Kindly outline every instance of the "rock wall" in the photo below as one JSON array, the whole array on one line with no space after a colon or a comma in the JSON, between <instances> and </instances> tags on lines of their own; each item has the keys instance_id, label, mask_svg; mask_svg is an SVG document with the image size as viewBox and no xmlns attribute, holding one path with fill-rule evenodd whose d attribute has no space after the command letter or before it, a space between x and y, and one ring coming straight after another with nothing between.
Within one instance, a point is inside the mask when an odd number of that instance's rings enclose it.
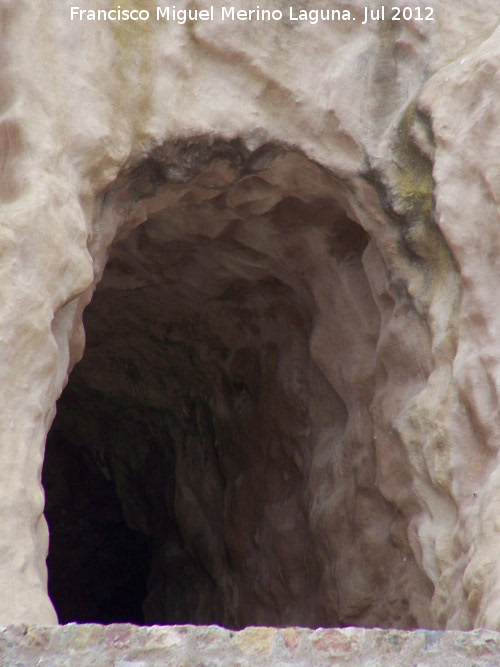
<instances>
[{"instance_id":1,"label":"rock wall","mask_svg":"<svg viewBox=\"0 0 500 667\"><path fill-rule=\"evenodd\" d=\"M488 667L500 659L500 640L498 633L482 630L466 633L462 632L418 631L414 632L373 630L357 628L308 630L303 628L285 628L249 627L239 632L234 632L215 626L175 626L139 628L128 624L104 626L92 624L84 625L69 624L63 627L33 627L19 624L0 629L0 657L9 664L30 667L70 663L76 667L88 667L97 664L107 667L160 667L166 664L192 664L219 667L238 665L242 667L280 665L304 667L338 666L348 664L354 667L363 667L367 664L401 667L410 664L417 664L423 667L439 667L444 664L459 667Z\"/></svg>"},{"instance_id":2,"label":"rock wall","mask_svg":"<svg viewBox=\"0 0 500 667\"><path fill-rule=\"evenodd\" d=\"M105 498L110 513L121 511L128 529L141 533L152 556L144 614L152 620L190 614L192 620L230 624L345 624L444 628L499 627L498 527L498 313L494 306L498 249L498 9L495 1L432 3L435 21L374 21L362 26L365 3L349 3L355 22L178 23L152 20L138 23L71 21L67 6L2 0L1 213L1 390L0 473L0 622L56 622L46 590L47 533L41 475L45 442L65 380L84 352L83 310L88 343L83 361L73 370L47 450L71 450L115 490ZM58 457L46 474L49 518L73 483L57 479ZM168 568L196 583L176 610Z\"/></svg>"}]
</instances>

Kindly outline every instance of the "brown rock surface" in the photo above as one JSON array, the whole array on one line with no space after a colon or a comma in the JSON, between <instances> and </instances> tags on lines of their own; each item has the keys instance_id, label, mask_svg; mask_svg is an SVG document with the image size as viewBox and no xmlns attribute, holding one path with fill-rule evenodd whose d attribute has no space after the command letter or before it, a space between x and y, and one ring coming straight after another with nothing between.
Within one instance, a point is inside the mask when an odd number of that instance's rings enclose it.
<instances>
[{"instance_id":1,"label":"brown rock surface","mask_svg":"<svg viewBox=\"0 0 500 667\"><path fill-rule=\"evenodd\" d=\"M237 628L252 624L359 625L394 627L429 626L428 608L433 588L416 564L406 535L407 521L395 503L388 502L377 488L376 443L372 412L377 388L386 387L387 345L379 346L382 309L376 304L394 301L384 286L383 262L373 241L356 221L346 188L300 154L268 146L256 156L226 145L207 148L207 165L185 185L161 185L141 206L148 220L113 246L102 280L85 315L87 350L59 404L59 413L52 431L64 452L73 444L115 486L127 525L151 538L153 553L145 610L145 622L217 622ZM121 179L105 196L106 215L114 215L128 196L166 168L160 157ZM66 508L52 504L53 491L47 486L47 512L55 551L60 541L56 516ZM425 368L415 369L407 353L397 390L424 378ZM392 358L399 355L405 332L391 333ZM405 323L412 322L414 338L427 336L411 313L405 313ZM192 148L195 158L202 144L200 140ZM424 365L420 348L416 364ZM65 620L90 620L73 615Z\"/></svg>"}]
</instances>

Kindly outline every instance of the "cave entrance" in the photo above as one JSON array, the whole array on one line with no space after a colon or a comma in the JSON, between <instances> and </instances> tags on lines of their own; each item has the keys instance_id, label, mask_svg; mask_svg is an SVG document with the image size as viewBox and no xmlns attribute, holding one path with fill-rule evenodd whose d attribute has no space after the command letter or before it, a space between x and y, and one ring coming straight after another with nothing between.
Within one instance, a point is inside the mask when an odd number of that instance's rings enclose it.
<instances>
[{"instance_id":1,"label":"cave entrance","mask_svg":"<svg viewBox=\"0 0 500 667\"><path fill-rule=\"evenodd\" d=\"M366 269L375 272L380 262L368 235L356 221L342 185L302 155L273 151L271 157L212 154L193 175L193 155L174 170L164 155L139 167L120 179L104 196L102 216L129 218L112 246L100 283L84 315L86 349L58 403L57 414L48 437L43 479L50 536L49 592L62 622L215 623L236 628L251 624L320 626L341 624L413 626L404 590L390 584L390 559L401 561L397 546L385 544L375 526L386 532L397 521L394 508L376 491L374 456L368 410L373 389L373 368L380 318ZM370 561L362 565L353 552L365 549ZM354 529L363 513L372 523Z\"/></svg>"}]
</instances>

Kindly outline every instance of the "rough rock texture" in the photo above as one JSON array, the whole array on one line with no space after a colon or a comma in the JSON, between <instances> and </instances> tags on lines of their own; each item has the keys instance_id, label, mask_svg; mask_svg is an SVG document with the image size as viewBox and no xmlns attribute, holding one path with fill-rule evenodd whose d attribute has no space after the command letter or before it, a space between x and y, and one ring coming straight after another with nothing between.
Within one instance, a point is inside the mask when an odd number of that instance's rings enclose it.
<instances>
[{"instance_id":1,"label":"rough rock texture","mask_svg":"<svg viewBox=\"0 0 500 667\"><path fill-rule=\"evenodd\" d=\"M432 586L415 563L406 534L405 517L377 490L373 422L369 413L378 385L385 386L386 378L378 349L381 315L370 285L383 284L382 259L370 238L356 222L344 187L300 155L271 148L247 156L225 145L200 175L186 185L162 188L147 204L147 221L113 246L102 280L85 315L87 350L61 400L53 432L65 452L73 441L116 488L128 526L153 538L153 559L144 619L149 622L182 621L218 622L234 627L261 624L404 626L428 625ZM132 174L105 198L108 212L116 209L131 190L151 182L165 166L160 160ZM54 541L58 538L51 519L60 513L47 486L47 515ZM199 141L192 152L198 160Z\"/></svg>"},{"instance_id":2,"label":"rough rock texture","mask_svg":"<svg viewBox=\"0 0 500 667\"><path fill-rule=\"evenodd\" d=\"M104 626L71 624L57 628L20 625L0 629L0 659L1 663L23 667L89 667L97 664L101 667L142 667L172 665L195 665L199 667L251 667L270 666L335 667L345 665L352 667L405 667L412 664L421 667L491 667L500 661L500 635L491 631L457 632L425 631L369 630L357 628L308 630L303 628L287 628L249 627L237 633L215 626L156 626L141 628L128 624Z\"/></svg>"},{"instance_id":3,"label":"rough rock texture","mask_svg":"<svg viewBox=\"0 0 500 667\"><path fill-rule=\"evenodd\" d=\"M81 522L96 526L96 514L86 508L72 464L83 459L90 469L81 476L107 509L99 527L124 518L116 539L150 555L145 616L223 623L342 624L445 628L500 627L500 495L498 386L500 382L498 284L500 175L499 14L497 0L433 0L435 22L374 22L361 26L366 2L347 2L357 21L320 23L149 23L70 22L67 4L1 0L0 179L1 214L0 387L0 623L57 621L46 591L47 532L41 474L46 437L68 374L84 352L83 312L99 285L85 317L89 346L61 401L48 449L53 464L45 472L57 560L72 521L58 511L75 505ZM184 578L192 582L187 595L171 587Z\"/></svg>"}]
</instances>

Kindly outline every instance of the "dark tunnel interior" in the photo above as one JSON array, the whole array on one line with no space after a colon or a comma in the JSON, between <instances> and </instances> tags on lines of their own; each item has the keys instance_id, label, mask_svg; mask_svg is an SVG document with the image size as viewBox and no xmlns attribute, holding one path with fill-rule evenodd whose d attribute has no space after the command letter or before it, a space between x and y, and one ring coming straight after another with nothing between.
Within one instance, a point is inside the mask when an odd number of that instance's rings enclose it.
<instances>
[{"instance_id":1,"label":"dark tunnel interior","mask_svg":"<svg viewBox=\"0 0 500 667\"><path fill-rule=\"evenodd\" d=\"M85 355L72 371L47 440L43 477L50 542L48 561L49 593L61 622L130 622L140 624L217 624L236 629L251 625L414 627L416 622L409 604L412 586L422 578L409 558L404 519L378 491L369 406L372 400L380 314L371 282L382 264L372 240L348 209L342 185L300 154L275 155L258 173L218 159L187 184L149 187L145 169L132 173L106 201L107 211L141 210L142 224L134 223L113 243L102 278L84 315Z\"/></svg>"}]
</instances>

